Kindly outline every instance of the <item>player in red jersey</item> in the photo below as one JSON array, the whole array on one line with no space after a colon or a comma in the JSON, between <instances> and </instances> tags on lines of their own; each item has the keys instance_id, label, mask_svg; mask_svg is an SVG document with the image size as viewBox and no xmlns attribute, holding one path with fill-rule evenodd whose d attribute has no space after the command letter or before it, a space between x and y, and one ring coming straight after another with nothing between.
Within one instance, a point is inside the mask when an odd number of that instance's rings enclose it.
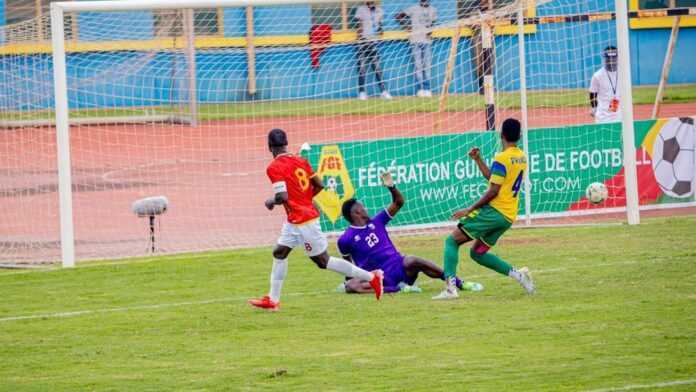
<instances>
[{"instance_id":1,"label":"player in red jersey","mask_svg":"<svg viewBox=\"0 0 696 392\"><path fill-rule=\"evenodd\" d=\"M321 269L329 269L347 277L355 277L369 282L379 300L383 292L382 271L378 270L371 272L362 269L342 259L330 256L327 252L328 243L325 235L321 230L319 222L319 213L313 203L313 197L324 189L320 178L314 174L310 164L304 158L293 155L287 151L287 135L282 129L272 129L268 136L268 145L274 159L267 169L267 174L273 186L274 196L265 201L266 206L270 211L277 205L283 205L286 211L288 220L283 226L280 237L273 251L273 264L270 279L270 293L259 299L252 299L248 301L253 306L270 310L279 310L281 288L287 273L287 258L293 248L303 245L307 256Z\"/></svg>"}]
</instances>

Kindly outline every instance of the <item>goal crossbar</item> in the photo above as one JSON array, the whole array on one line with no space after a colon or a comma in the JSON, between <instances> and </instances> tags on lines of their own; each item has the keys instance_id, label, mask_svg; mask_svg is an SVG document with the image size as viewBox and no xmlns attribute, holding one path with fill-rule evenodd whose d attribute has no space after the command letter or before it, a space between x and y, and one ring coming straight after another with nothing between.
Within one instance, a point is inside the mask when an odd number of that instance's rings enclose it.
<instances>
[{"instance_id":1,"label":"goal crossbar","mask_svg":"<svg viewBox=\"0 0 696 392\"><path fill-rule=\"evenodd\" d=\"M161 123L180 124L193 124L193 119L181 116L167 115L144 115L140 116L111 116L88 118L73 118L69 119L69 125L106 125L129 124ZM0 129L6 129L30 127L52 127L56 124L55 119L38 120L34 119L26 120L0 120Z\"/></svg>"},{"instance_id":2,"label":"goal crossbar","mask_svg":"<svg viewBox=\"0 0 696 392\"><path fill-rule=\"evenodd\" d=\"M205 8L230 8L235 7L260 6L296 5L298 0L175 0L119 1L110 0L106 1L77 1L51 2L51 8L59 8L66 12L105 11L128 11L170 9ZM336 3L336 0L305 0L304 3L311 4L317 4ZM356 3L361 2L361 0L344 0L348 3Z\"/></svg>"}]
</instances>

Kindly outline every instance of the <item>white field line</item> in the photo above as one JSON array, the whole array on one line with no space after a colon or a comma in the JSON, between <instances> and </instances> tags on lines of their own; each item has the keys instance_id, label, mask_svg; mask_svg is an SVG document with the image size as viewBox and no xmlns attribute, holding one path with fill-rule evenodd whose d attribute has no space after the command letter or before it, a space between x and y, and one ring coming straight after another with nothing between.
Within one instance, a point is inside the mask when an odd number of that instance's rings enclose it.
<instances>
[{"instance_id":1,"label":"white field line","mask_svg":"<svg viewBox=\"0 0 696 392\"><path fill-rule=\"evenodd\" d=\"M32 314L28 315L12 316L0 318L0 322L53 318L65 318L86 315L145 310L150 310L166 308L213 304L230 302L244 301L254 296L238 296L236 297L228 297L196 301L192 301L171 303L166 303L110 308L50 313ZM285 294L283 296L302 296L322 294L327 292L323 291L305 292L301 292Z\"/></svg>"},{"instance_id":2,"label":"white field line","mask_svg":"<svg viewBox=\"0 0 696 392\"><path fill-rule=\"evenodd\" d=\"M127 307L111 308L92 310L73 311L53 313L16 316L1 318L0 322L48 318L58 318L71 317L83 315L102 313L122 312L134 310L152 309L156 309L168 307L174 307L209 304L236 300L238 298L224 298L200 301L186 302L146 305L142 305Z\"/></svg>"},{"instance_id":3,"label":"white field line","mask_svg":"<svg viewBox=\"0 0 696 392\"><path fill-rule=\"evenodd\" d=\"M609 392L628 391L632 390L645 389L662 388L675 386L684 385L696 384L696 379L688 379L684 380L676 380L650 384L638 384L607 388L591 390L585 392Z\"/></svg>"},{"instance_id":4,"label":"white field line","mask_svg":"<svg viewBox=\"0 0 696 392\"><path fill-rule=\"evenodd\" d=\"M54 318L64 318L81 316L86 315L146 310L152 310L165 308L193 306L219 303L243 301L252 296L236 296L196 301L192 301L171 303L166 303L109 308L59 312L34 314L2 317L0 323L13 321L43 319ZM588 265L582 265L552 268L546 269L532 270L532 274L537 274L552 273L571 270L613 266L638 264L638 261L621 261L613 263L607 263ZM316 295L330 293L333 291L327 290L320 290L311 292L298 292L285 294L285 296L295 296ZM465 279L479 278L487 275L482 274L464 276ZM424 286L431 282L431 280L426 280Z\"/></svg>"},{"instance_id":5,"label":"white field line","mask_svg":"<svg viewBox=\"0 0 696 392\"><path fill-rule=\"evenodd\" d=\"M24 269L15 271L0 273L0 278L7 276L37 273L65 271L70 271L76 269L116 266L120 266L132 264L142 264L154 262L158 262L167 263L168 261L185 260L192 260L205 259L216 256L218 255L202 254L178 254L167 255L163 254L163 255L152 257L127 259L110 261L106 260L102 260L79 264L78 262L74 269L67 270L59 265L44 268L32 269ZM162 260L163 256L167 258L167 262Z\"/></svg>"}]
</instances>

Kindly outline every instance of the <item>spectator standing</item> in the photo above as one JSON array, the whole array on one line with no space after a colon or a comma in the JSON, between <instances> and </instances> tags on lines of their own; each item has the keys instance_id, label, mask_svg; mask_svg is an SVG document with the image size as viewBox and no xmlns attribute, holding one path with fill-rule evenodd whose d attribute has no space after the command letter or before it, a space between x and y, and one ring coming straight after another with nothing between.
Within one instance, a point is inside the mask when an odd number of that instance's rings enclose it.
<instances>
[{"instance_id":1,"label":"spectator standing","mask_svg":"<svg viewBox=\"0 0 696 392\"><path fill-rule=\"evenodd\" d=\"M372 67L378 84L381 91L381 97L388 100L393 99L385 86L382 72L380 66L380 59L377 44L377 40L383 33L382 25L384 12L381 7L377 6L376 1L366 1L364 5L358 7L355 14L355 18L358 22L358 37L357 48L358 70L359 100L368 100L366 88L366 80L368 69Z\"/></svg>"},{"instance_id":2,"label":"spectator standing","mask_svg":"<svg viewBox=\"0 0 696 392\"><path fill-rule=\"evenodd\" d=\"M618 52L616 47L612 46L607 46L603 52L603 67L593 74L589 89L589 96L591 108L591 114L595 119L595 123L608 123L621 121L620 92L617 66L618 62Z\"/></svg>"},{"instance_id":3,"label":"spectator standing","mask_svg":"<svg viewBox=\"0 0 696 392\"><path fill-rule=\"evenodd\" d=\"M409 31L409 38L414 64L416 80L418 84L418 89L417 96L422 97L432 97L431 86L432 48L432 28L437 18L437 12L435 7L431 5L429 0L420 0L419 4L410 6L395 16L396 20Z\"/></svg>"}]
</instances>

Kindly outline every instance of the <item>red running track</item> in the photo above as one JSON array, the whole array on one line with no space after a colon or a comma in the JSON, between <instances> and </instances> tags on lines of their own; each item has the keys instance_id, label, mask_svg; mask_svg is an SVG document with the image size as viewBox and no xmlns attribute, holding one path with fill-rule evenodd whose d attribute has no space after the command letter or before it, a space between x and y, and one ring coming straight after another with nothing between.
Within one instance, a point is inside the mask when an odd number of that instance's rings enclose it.
<instances>
[{"instance_id":1,"label":"red running track","mask_svg":"<svg viewBox=\"0 0 696 392\"><path fill-rule=\"evenodd\" d=\"M158 223L158 247L161 252L181 252L272 244L285 217L280 211L268 212L262 204L271 191L264 172L271 158L265 146L266 131L278 126L288 132L293 150L306 141L312 143L432 135L437 115L430 113L283 117L204 122L197 127L155 124L84 126L71 128L71 143L74 211L77 257L81 259L124 257L146 254L148 243L146 220L135 217L130 210L131 203L139 198L155 195L167 195L172 208ZM60 254L55 135L52 127L0 131L0 261L17 263L58 260ZM592 119L585 110L576 108L530 110L529 127L542 127L590 123ZM454 133L480 129L485 122L483 111L444 113L438 133ZM663 106L662 118L696 114L696 104L674 104ZM647 105L635 107L636 119L649 119L651 107ZM501 111L497 117L519 116L519 111Z\"/></svg>"}]
</instances>

